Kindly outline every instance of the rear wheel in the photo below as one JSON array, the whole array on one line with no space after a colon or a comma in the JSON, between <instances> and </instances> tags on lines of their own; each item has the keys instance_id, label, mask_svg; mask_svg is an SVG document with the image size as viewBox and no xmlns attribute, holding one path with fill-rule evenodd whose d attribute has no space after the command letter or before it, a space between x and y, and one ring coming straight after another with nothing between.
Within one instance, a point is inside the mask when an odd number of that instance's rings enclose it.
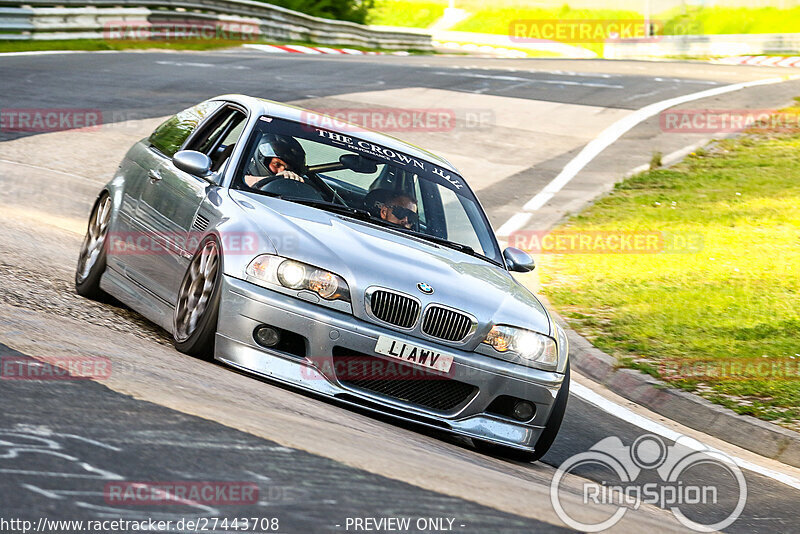
<instances>
[{"instance_id":1,"label":"rear wheel","mask_svg":"<svg viewBox=\"0 0 800 534\"><path fill-rule=\"evenodd\" d=\"M474 440L475 445L478 450L492 455L500 456L524 462L532 462L540 460L550 449L559 431L564 416L569 395L570 377L570 369L568 364L562 385L558 393L547 423L536 444L534 451L523 451L509 447L482 441Z\"/></svg>"},{"instance_id":2,"label":"rear wheel","mask_svg":"<svg viewBox=\"0 0 800 534\"><path fill-rule=\"evenodd\" d=\"M215 237L209 236L204 239L191 261L180 287L174 314L174 344L177 349L184 353L209 359L213 357L214 339L216 333L222 273L222 256L220 246Z\"/></svg>"},{"instance_id":3,"label":"rear wheel","mask_svg":"<svg viewBox=\"0 0 800 534\"><path fill-rule=\"evenodd\" d=\"M76 292L84 297L96 300L103 300L108 297L100 288L100 280L106 267L106 240L110 223L112 207L112 203L109 193L104 193L97 201L90 216L87 232L81 248L75 275L75 282Z\"/></svg>"}]
</instances>

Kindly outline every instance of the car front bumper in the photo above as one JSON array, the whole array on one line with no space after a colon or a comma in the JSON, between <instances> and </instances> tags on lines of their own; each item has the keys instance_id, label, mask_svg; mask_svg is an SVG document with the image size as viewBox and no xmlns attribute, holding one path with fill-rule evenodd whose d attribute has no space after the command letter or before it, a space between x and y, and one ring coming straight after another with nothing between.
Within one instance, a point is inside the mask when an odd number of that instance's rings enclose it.
<instances>
[{"instance_id":1,"label":"car front bumper","mask_svg":"<svg viewBox=\"0 0 800 534\"><path fill-rule=\"evenodd\" d=\"M370 410L458 434L525 450L533 450L547 420L563 380L564 374L534 369L410 336L392 329L358 319L352 315L279 293L230 276L223 276L219 315L215 347L215 358L234 367ZM389 362L398 362L373 351L380 335L389 336L423 348L452 355L454 359L448 379L473 386L472 393L456 406L445 410L435 409L405 400L399 396L355 386L337 375L334 354L345 350ZM261 325L268 325L301 335L306 339L305 357L263 347L254 342L254 330ZM486 412L490 405L500 394L526 400L536 405L535 417L523 424L511 418Z\"/></svg>"}]
</instances>

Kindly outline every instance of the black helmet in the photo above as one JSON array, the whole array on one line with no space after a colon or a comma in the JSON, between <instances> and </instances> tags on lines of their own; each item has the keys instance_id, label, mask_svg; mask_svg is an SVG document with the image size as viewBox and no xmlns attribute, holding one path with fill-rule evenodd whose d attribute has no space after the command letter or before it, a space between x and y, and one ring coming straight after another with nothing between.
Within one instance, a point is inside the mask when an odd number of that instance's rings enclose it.
<instances>
[{"instance_id":1,"label":"black helmet","mask_svg":"<svg viewBox=\"0 0 800 534\"><path fill-rule=\"evenodd\" d=\"M287 165L289 170L301 174L305 172L306 166L306 155L300 143L294 137L272 134L265 134L262 138L258 148L258 152L263 159L264 166L268 166L270 159L276 157L282 159Z\"/></svg>"}]
</instances>

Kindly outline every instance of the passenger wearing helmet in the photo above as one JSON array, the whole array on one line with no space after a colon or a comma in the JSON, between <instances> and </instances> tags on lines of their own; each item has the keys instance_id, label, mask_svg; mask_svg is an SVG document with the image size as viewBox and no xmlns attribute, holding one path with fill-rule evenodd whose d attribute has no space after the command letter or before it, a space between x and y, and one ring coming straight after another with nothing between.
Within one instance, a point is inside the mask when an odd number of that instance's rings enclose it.
<instances>
[{"instance_id":1,"label":"passenger wearing helmet","mask_svg":"<svg viewBox=\"0 0 800 534\"><path fill-rule=\"evenodd\" d=\"M301 175L306 169L306 155L299 142L294 137L271 134L264 134L261 139L253 157L246 170L245 177L245 183L252 188L258 184L259 189L270 182L269 178L277 179L282 178L305 182Z\"/></svg>"}]
</instances>

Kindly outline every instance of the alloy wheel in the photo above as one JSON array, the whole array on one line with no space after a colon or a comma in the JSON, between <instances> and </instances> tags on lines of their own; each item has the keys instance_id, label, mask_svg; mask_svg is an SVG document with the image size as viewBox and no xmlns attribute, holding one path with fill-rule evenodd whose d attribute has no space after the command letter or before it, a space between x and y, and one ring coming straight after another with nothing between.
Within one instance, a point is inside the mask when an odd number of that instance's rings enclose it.
<instances>
[{"instance_id":1,"label":"alloy wheel","mask_svg":"<svg viewBox=\"0 0 800 534\"><path fill-rule=\"evenodd\" d=\"M205 314L214 291L219 267L219 249L216 241L210 240L205 244L203 248L193 259L179 291L178 300L175 310L175 337L177 341L182 342L189 338L196 330L199 322Z\"/></svg>"},{"instance_id":2,"label":"alloy wheel","mask_svg":"<svg viewBox=\"0 0 800 534\"><path fill-rule=\"evenodd\" d=\"M111 214L111 198L107 194L93 212L89 222L88 230L82 245L77 271L77 279L79 283L86 280L101 254L105 245Z\"/></svg>"}]
</instances>

